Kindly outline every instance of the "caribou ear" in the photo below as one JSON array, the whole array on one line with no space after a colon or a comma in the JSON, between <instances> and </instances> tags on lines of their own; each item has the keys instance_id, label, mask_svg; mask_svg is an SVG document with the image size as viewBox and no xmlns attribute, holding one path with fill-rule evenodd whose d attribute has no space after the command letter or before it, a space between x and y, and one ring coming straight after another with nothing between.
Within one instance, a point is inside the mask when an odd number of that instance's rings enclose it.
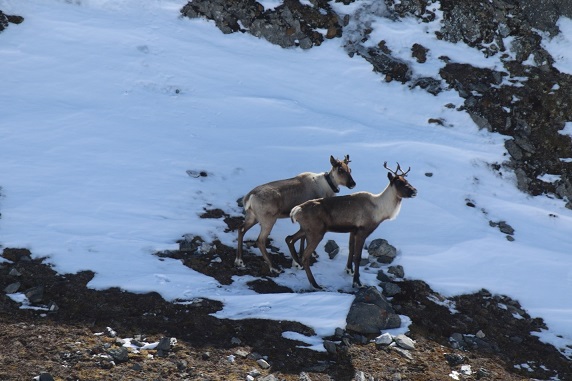
<instances>
[{"instance_id":1,"label":"caribou ear","mask_svg":"<svg viewBox=\"0 0 572 381\"><path fill-rule=\"evenodd\" d=\"M387 173L389 181L391 182L393 180L394 176L389 172Z\"/></svg>"},{"instance_id":2,"label":"caribou ear","mask_svg":"<svg viewBox=\"0 0 572 381\"><path fill-rule=\"evenodd\" d=\"M334 165L334 167L339 165L338 161L331 155L330 158L330 162L333 167Z\"/></svg>"}]
</instances>

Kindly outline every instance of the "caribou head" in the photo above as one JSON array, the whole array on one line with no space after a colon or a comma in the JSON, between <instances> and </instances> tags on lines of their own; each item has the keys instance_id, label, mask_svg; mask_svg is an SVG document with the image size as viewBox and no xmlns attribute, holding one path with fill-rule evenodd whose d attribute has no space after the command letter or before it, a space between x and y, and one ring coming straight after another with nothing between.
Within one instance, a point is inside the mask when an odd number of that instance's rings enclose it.
<instances>
[{"instance_id":1,"label":"caribou head","mask_svg":"<svg viewBox=\"0 0 572 381\"><path fill-rule=\"evenodd\" d=\"M397 163L397 168L395 171L387 167L387 162L384 162L384 168L389 171L388 176L389 181L391 186L395 187L397 193L400 198L414 198L417 194L417 190L407 181L406 177L409 172L411 168L410 167L404 172L401 168L399 163Z\"/></svg>"}]
</instances>

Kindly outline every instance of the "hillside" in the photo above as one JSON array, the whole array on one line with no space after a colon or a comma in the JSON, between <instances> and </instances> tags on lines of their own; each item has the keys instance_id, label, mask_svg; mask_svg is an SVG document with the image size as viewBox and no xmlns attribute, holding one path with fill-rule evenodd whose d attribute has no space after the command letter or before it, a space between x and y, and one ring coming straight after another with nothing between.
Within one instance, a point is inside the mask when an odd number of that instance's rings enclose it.
<instances>
[{"instance_id":1,"label":"hillside","mask_svg":"<svg viewBox=\"0 0 572 381\"><path fill-rule=\"evenodd\" d=\"M41 3L25 0L0 4L0 71L5 73L0 103L6 105L0 125L0 228L1 344L10 350L1 355L0 379L190 379L327 380L572 379L571 287L572 169L572 7L565 1L328 1L168 0L85 0ZM283 273L271 274L253 243L258 227L246 234L245 269L234 267L237 227L244 221L240 198L256 185L305 171L327 171L328 157L349 155L356 188L339 192L382 191L386 184L385 161L412 168L407 178L420 191L417 198L405 201L397 219L383 223L365 243L384 237L394 249L394 259L381 262L366 250L361 270L364 289L356 290L343 270L348 251L345 235L327 234L340 248L334 256L321 243L312 270L324 290L313 290L304 273L293 267L283 238L297 228L285 219L276 224L267 247ZM367 334L349 329L348 312L366 289L380 294L402 323L400 327ZM381 332L391 333L392 344L381 344Z\"/></svg>"}]
</instances>

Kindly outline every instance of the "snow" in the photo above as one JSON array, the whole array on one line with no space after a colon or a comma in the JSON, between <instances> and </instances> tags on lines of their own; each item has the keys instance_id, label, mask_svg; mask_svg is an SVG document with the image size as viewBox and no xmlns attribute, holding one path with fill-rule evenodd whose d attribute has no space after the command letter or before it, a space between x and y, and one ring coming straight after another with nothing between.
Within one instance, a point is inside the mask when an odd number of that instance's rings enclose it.
<instances>
[{"instance_id":1,"label":"snow","mask_svg":"<svg viewBox=\"0 0 572 381\"><path fill-rule=\"evenodd\" d=\"M324 239L337 239L342 252L331 261L319 246L320 260L312 267L316 279L326 290L313 293L303 270L288 269L274 280L297 291L292 294L257 295L246 286L251 276L236 277L229 287L186 267L178 260L157 258L153 252L178 248L176 241L188 232L236 246L236 234L225 232L222 220L205 220L198 217L206 206L240 215L236 200L258 184L308 171L327 171L330 155L340 158L349 153L357 191L381 192L388 182L382 162L410 167L409 181L419 190L417 199L405 200L398 219L383 223L369 239L384 238L399 249L395 264L404 265L407 278L422 279L445 296L474 292L482 288L517 299L532 316L542 316L549 328L538 335L561 349L572 342L572 213L561 200L530 196L517 190L513 173L494 174L488 164L505 160L504 137L479 130L467 114L445 106L464 102L453 90L435 96L395 83L385 83L365 60L345 54L342 39L329 40L312 50L283 49L246 34L223 35L211 22L178 17L185 0L88 0L60 1L4 0L2 11L23 16L26 22L11 26L0 34L0 71L3 75L2 116L0 123L0 245L29 248L35 257L45 257L61 274L87 270L97 273L88 286L98 290L113 287L140 293L156 291L168 300L215 299L225 305L215 316L233 319L256 318L298 321L315 329L318 338L333 334L336 327L343 327L353 296L337 290L351 291L351 279L344 271L348 236L330 234ZM498 67L498 57L487 58L465 46L437 40L430 31L435 25L376 18L372 20L390 47L410 61L407 51L419 35L430 52L427 64L414 64L414 74L437 76L442 52L456 60L484 67ZM545 43L562 71L572 72L570 19L559 23L564 33ZM289 220L279 220L270 237L285 252L284 237L297 229ZM505 221L515 229L514 243L488 222ZM375 270L362 271L362 283L377 286ZM207 177L189 177L187 171L207 171ZM353 11L370 3L360 0L347 8ZM429 118L441 118L447 127L428 123ZM254 227L245 238L254 240L259 230Z\"/></svg>"}]
</instances>

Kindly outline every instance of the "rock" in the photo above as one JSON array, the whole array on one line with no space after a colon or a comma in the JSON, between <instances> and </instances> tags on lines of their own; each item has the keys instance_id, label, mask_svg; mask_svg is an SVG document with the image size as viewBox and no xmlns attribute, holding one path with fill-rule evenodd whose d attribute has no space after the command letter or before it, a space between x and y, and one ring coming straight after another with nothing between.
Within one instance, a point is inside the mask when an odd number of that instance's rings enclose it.
<instances>
[{"instance_id":1,"label":"rock","mask_svg":"<svg viewBox=\"0 0 572 381\"><path fill-rule=\"evenodd\" d=\"M31 261L31 252L27 249L17 249L5 248L2 255L4 258L13 262L16 263L20 261L24 261L28 262Z\"/></svg>"},{"instance_id":2,"label":"rock","mask_svg":"<svg viewBox=\"0 0 572 381\"><path fill-rule=\"evenodd\" d=\"M461 355L456 353L445 353L444 356L449 365L452 367L460 365L468 361L467 357Z\"/></svg>"},{"instance_id":3,"label":"rock","mask_svg":"<svg viewBox=\"0 0 572 381\"><path fill-rule=\"evenodd\" d=\"M411 49L412 53L412 57L413 57L420 63L425 63L427 59L427 54L430 50L417 43L414 43Z\"/></svg>"},{"instance_id":4,"label":"rock","mask_svg":"<svg viewBox=\"0 0 572 381\"><path fill-rule=\"evenodd\" d=\"M386 282L380 284L383 289L382 293L383 295L388 297L392 297L400 293L401 292L401 288L396 284L391 282Z\"/></svg>"},{"instance_id":5,"label":"rock","mask_svg":"<svg viewBox=\"0 0 572 381\"><path fill-rule=\"evenodd\" d=\"M346 319L346 329L362 334L378 334L381 330L401 327L401 318L395 312L391 305L384 296L380 293L376 287L366 287L361 289L357 292Z\"/></svg>"},{"instance_id":6,"label":"rock","mask_svg":"<svg viewBox=\"0 0 572 381\"><path fill-rule=\"evenodd\" d=\"M259 359L255 362L263 369L266 369L270 368L270 364L264 359Z\"/></svg>"},{"instance_id":7,"label":"rock","mask_svg":"<svg viewBox=\"0 0 572 381\"><path fill-rule=\"evenodd\" d=\"M123 347L119 347L121 348L107 350L107 352L113 359L116 363L123 363L128 361L128 352L127 348Z\"/></svg>"},{"instance_id":8,"label":"rock","mask_svg":"<svg viewBox=\"0 0 572 381\"><path fill-rule=\"evenodd\" d=\"M339 327L335 329L334 337L338 339L341 339L345 334L345 330Z\"/></svg>"},{"instance_id":9,"label":"rock","mask_svg":"<svg viewBox=\"0 0 572 381\"><path fill-rule=\"evenodd\" d=\"M383 333L383 334L375 338L375 344L381 346L386 346L392 343L393 342L393 338L391 334L387 333Z\"/></svg>"},{"instance_id":10,"label":"rock","mask_svg":"<svg viewBox=\"0 0 572 381\"><path fill-rule=\"evenodd\" d=\"M203 245L204 241L201 237L190 234L185 234L182 239L178 241L179 245L179 251L183 252L196 253L199 249Z\"/></svg>"},{"instance_id":11,"label":"rock","mask_svg":"<svg viewBox=\"0 0 572 381\"><path fill-rule=\"evenodd\" d=\"M54 381L54 379L52 375L48 373L41 373L39 377L36 379L39 381Z\"/></svg>"},{"instance_id":12,"label":"rock","mask_svg":"<svg viewBox=\"0 0 572 381\"><path fill-rule=\"evenodd\" d=\"M325 251L329 256L330 260L336 257L339 252L340 249L337 243L333 240L328 240L324 247Z\"/></svg>"},{"instance_id":13,"label":"rock","mask_svg":"<svg viewBox=\"0 0 572 381\"><path fill-rule=\"evenodd\" d=\"M405 276L403 267L400 265L396 265L398 266L391 266L388 268L388 272L398 278L404 278L404 276Z\"/></svg>"},{"instance_id":14,"label":"rock","mask_svg":"<svg viewBox=\"0 0 572 381\"><path fill-rule=\"evenodd\" d=\"M328 353L333 354L337 354L337 346L335 342L327 340L324 340L324 344L323 342L324 347Z\"/></svg>"},{"instance_id":15,"label":"rock","mask_svg":"<svg viewBox=\"0 0 572 381\"><path fill-rule=\"evenodd\" d=\"M10 284L4 288L4 292L7 294L11 294L16 293L19 289L21 285L21 283L19 282L15 282Z\"/></svg>"},{"instance_id":16,"label":"rock","mask_svg":"<svg viewBox=\"0 0 572 381\"><path fill-rule=\"evenodd\" d=\"M370 257L376 258L379 262L387 264L393 262L397 254L396 248L388 243L385 239L374 239L369 245L367 250Z\"/></svg>"},{"instance_id":17,"label":"rock","mask_svg":"<svg viewBox=\"0 0 572 381\"><path fill-rule=\"evenodd\" d=\"M159 342L156 348L157 351L169 351L171 348L171 338L167 337L162 337Z\"/></svg>"},{"instance_id":18,"label":"rock","mask_svg":"<svg viewBox=\"0 0 572 381\"><path fill-rule=\"evenodd\" d=\"M111 338L115 338L117 336L117 332L115 331L110 327L106 327L106 332L105 332L107 336Z\"/></svg>"},{"instance_id":19,"label":"rock","mask_svg":"<svg viewBox=\"0 0 572 381\"><path fill-rule=\"evenodd\" d=\"M47 306L49 312L57 312L59 310L59 306L53 301L50 301Z\"/></svg>"},{"instance_id":20,"label":"rock","mask_svg":"<svg viewBox=\"0 0 572 381\"><path fill-rule=\"evenodd\" d=\"M411 350L415 349L415 343L412 339L405 335L401 334L397 335L394 339L396 343L399 347L407 350Z\"/></svg>"},{"instance_id":21,"label":"rock","mask_svg":"<svg viewBox=\"0 0 572 381\"><path fill-rule=\"evenodd\" d=\"M34 304L35 303L39 303L43 300L44 292L44 286L38 286L29 289L24 292L25 296L26 296L30 303Z\"/></svg>"},{"instance_id":22,"label":"rock","mask_svg":"<svg viewBox=\"0 0 572 381\"><path fill-rule=\"evenodd\" d=\"M377 274L377 279L384 283L386 282L390 282L391 280L391 278L385 274L383 270L379 270Z\"/></svg>"},{"instance_id":23,"label":"rock","mask_svg":"<svg viewBox=\"0 0 572 381\"><path fill-rule=\"evenodd\" d=\"M252 378L254 379L260 377L261 373L258 369L252 369L249 373L248 371L248 376L254 377Z\"/></svg>"},{"instance_id":24,"label":"rock","mask_svg":"<svg viewBox=\"0 0 572 381\"><path fill-rule=\"evenodd\" d=\"M341 37L342 29L339 18L331 8L327 2L315 2L310 5L304 2L292 1L285 2L272 9L266 9L259 3L253 0L194 0L187 3L181 10L182 15L190 18L203 17L214 20L216 25L223 33L246 32L280 46L284 48L299 46L303 49L308 49L322 43L324 39L323 30L326 38Z\"/></svg>"},{"instance_id":25,"label":"rock","mask_svg":"<svg viewBox=\"0 0 572 381\"><path fill-rule=\"evenodd\" d=\"M234 355L244 359L247 358L248 354L249 354L248 351L241 349L239 349L234 352Z\"/></svg>"},{"instance_id":26,"label":"rock","mask_svg":"<svg viewBox=\"0 0 572 381\"><path fill-rule=\"evenodd\" d=\"M141 364L137 363L135 364L133 364L131 368L132 369L136 371L141 371L143 370L143 366Z\"/></svg>"},{"instance_id":27,"label":"rock","mask_svg":"<svg viewBox=\"0 0 572 381\"><path fill-rule=\"evenodd\" d=\"M510 225L505 222L507 221L501 221L497 222L489 221L489 225L492 227L498 227L501 232L508 235L513 235L515 231L514 230Z\"/></svg>"},{"instance_id":28,"label":"rock","mask_svg":"<svg viewBox=\"0 0 572 381\"><path fill-rule=\"evenodd\" d=\"M408 350L398 347L391 347L393 348L391 349L399 354L403 357L409 360L413 360L414 359L412 355Z\"/></svg>"}]
</instances>

